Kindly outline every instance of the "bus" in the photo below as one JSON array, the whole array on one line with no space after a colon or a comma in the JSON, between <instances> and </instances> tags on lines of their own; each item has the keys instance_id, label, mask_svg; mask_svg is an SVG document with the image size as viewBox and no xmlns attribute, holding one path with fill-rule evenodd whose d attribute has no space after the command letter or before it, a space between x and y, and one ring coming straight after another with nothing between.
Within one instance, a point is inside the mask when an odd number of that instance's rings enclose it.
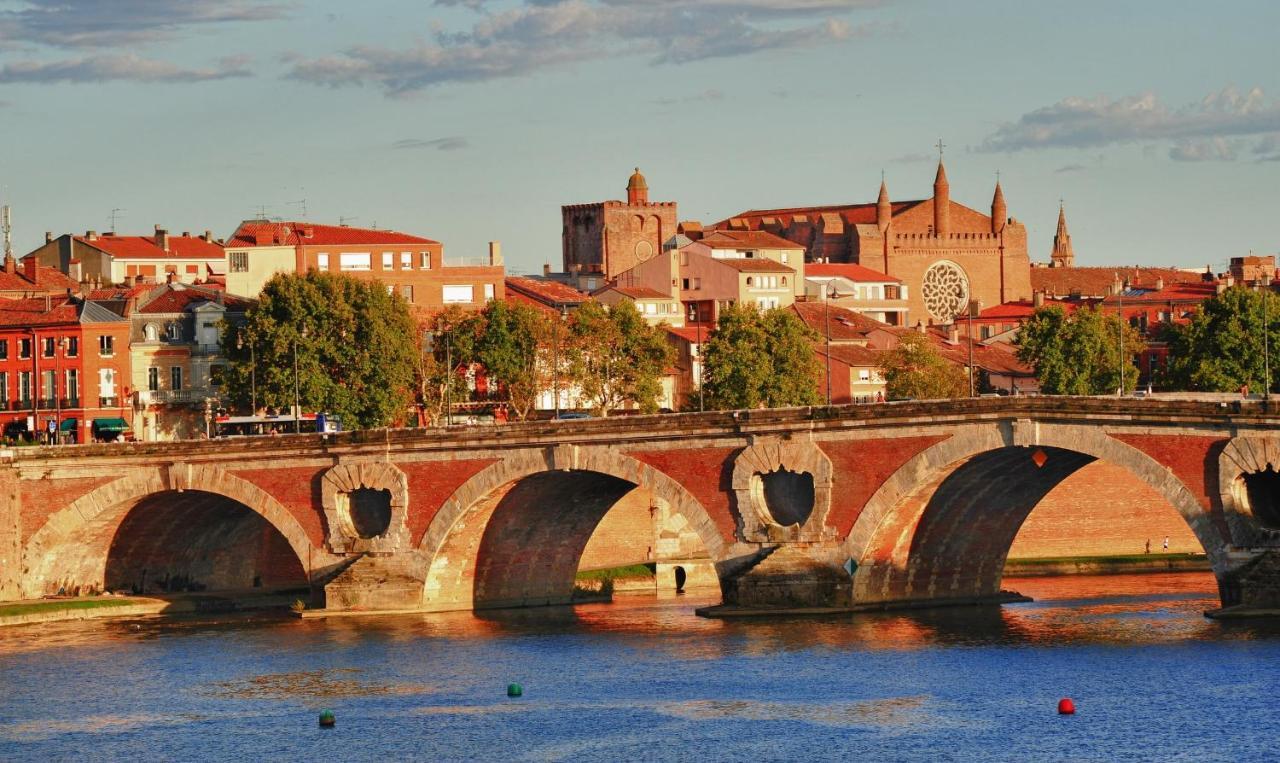
<instances>
[{"instance_id":1,"label":"bus","mask_svg":"<svg viewBox=\"0 0 1280 763\"><path fill-rule=\"evenodd\" d=\"M218 416L214 418L215 432L214 436L219 438L282 435L295 433L295 418L291 413L271 416ZM341 431L340 419L336 416L323 413L303 413L296 425L298 433L331 433Z\"/></svg>"}]
</instances>

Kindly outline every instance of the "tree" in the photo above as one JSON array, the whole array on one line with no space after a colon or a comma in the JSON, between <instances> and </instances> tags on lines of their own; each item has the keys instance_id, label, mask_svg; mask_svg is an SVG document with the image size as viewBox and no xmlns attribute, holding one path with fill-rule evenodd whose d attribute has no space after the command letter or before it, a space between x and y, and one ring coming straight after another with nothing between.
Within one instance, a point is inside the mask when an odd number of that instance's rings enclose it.
<instances>
[{"instance_id":1,"label":"tree","mask_svg":"<svg viewBox=\"0 0 1280 763\"><path fill-rule=\"evenodd\" d=\"M944 358L927 337L918 332L910 331L903 334L895 348L881 354L881 369L886 385L886 395L891 399L918 399L922 400L963 397L968 394L968 381L964 370Z\"/></svg>"},{"instance_id":2,"label":"tree","mask_svg":"<svg viewBox=\"0 0 1280 763\"><path fill-rule=\"evenodd\" d=\"M1246 385L1252 390L1264 390L1269 352L1280 338L1280 298L1270 291L1260 292L1235 286L1204 302L1187 324L1171 327L1166 334L1170 347L1169 373L1172 382L1180 388L1201 391L1236 392ZM1264 348L1264 298L1267 340Z\"/></svg>"},{"instance_id":3,"label":"tree","mask_svg":"<svg viewBox=\"0 0 1280 763\"><path fill-rule=\"evenodd\" d=\"M1145 346L1145 339L1138 331L1115 315L1096 307L1082 308L1069 315L1059 304L1038 308L1020 330L1015 343L1019 360L1034 367L1041 391L1046 394L1065 395L1098 395L1115 393L1120 387L1122 371L1124 392L1132 390L1137 383L1138 371L1131 358ZM1125 348L1122 363L1120 346Z\"/></svg>"},{"instance_id":4,"label":"tree","mask_svg":"<svg viewBox=\"0 0 1280 763\"><path fill-rule=\"evenodd\" d=\"M819 404L822 398L819 392L820 364L814 353L813 343L818 337L791 310L777 309L762 313L749 306L734 305L722 312L717 326L705 343L704 352L706 406L718 409L735 409Z\"/></svg>"},{"instance_id":5,"label":"tree","mask_svg":"<svg viewBox=\"0 0 1280 763\"><path fill-rule=\"evenodd\" d=\"M674 360L675 350L666 340L661 329L649 325L630 302L623 302L610 309L591 299L583 303L570 317L568 346L565 353L568 381L577 387L582 398L589 401L598 415L607 416L610 411L632 401L643 412L656 412L661 391L661 376Z\"/></svg>"},{"instance_id":6,"label":"tree","mask_svg":"<svg viewBox=\"0 0 1280 763\"><path fill-rule=\"evenodd\" d=\"M417 332L406 302L400 296L389 294L381 284L340 275L312 272L305 275L279 274L266 284L257 304L247 311L243 324L227 324L223 330L223 347L230 363L225 374L225 388L232 401L242 406L250 402L255 387L259 404L281 409L291 408L295 398L295 360L297 397L304 410L325 411L340 416L348 429L385 426L402 418L411 399L416 363Z\"/></svg>"},{"instance_id":7,"label":"tree","mask_svg":"<svg viewBox=\"0 0 1280 763\"><path fill-rule=\"evenodd\" d=\"M542 356L550 353L547 343L551 338L551 328L546 326L550 319L533 307L518 303L495 301L489 304L479 317L484 326L475 339L474 358L485 370L492 381L497 381L506 395L512 410L518 418L524 419L533 407L547 375L539 368L551 362Z\"/></svg>"},{"instance_id":8,"label":"tree","mask_svg":"<svg viewBox=\"0 0 1280 763\"><path fill-rule=\"evenodd\" d=\"M431 316L423 327L423 340L420 346L417 377L419 403L433 421L450 405L465 401L469 396L465 373L476 356L476 345L484 323L480 316L453 305Z\"/></svg>"}]
</instances>

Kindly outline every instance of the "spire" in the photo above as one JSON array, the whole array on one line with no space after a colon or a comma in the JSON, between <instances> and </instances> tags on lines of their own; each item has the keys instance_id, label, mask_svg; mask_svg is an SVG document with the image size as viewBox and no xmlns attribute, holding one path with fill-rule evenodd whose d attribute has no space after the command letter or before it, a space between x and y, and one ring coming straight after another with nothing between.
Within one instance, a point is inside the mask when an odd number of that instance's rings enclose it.
<instances>
[{"instance_id":1,"label":"spire","mask_svg":"<svg viewBox=\"0 0 1280 763\"><path fill-rule=\"evenodd\" d=\"M1000 181L997 174L997 179L991 207L991 224L993 233L998 234L1002 232L1007 222L1007 208Z\"/></svg>"},{"instance_id":2,"label":"spire","mask_svg":"<svg viewBox=\"0 0 1280 763\"><path fill-rule=\"evenodd\" d=\"M628 204L633 206L648 204L648 188L646 179L641 173L637 166L634 173L630 178L627 187L627 194Z\"/></svg>"},{"instance_id":3,"label":"spire","mask_svg":"<svg viewBox=\"0 0 1280 763\"><path fill-rule=\"evenodd\" d=\"M949 185L946 175L944 164L940 155L938 168L934 183L934 231L936 236L945 237L950 233L949 221Z\"/></svg>"},{"instance_id":4,"label":"spire","mask_svg":"<svg viewBox=\"0 0 1280 763\"><path fill-rule=\"evenodd\" d=\"M887 230L891 222L892 214L892 206L884 178L882 173L882 181L877 202L877 212L876 219L879 228L882 234Z\"/></svg>"},{"instance_id":5,"label":"spire","mask_svg":"<svg viewBox=\"0 0 1280 763\"><path fill-rule=\"evenodd\" d=\"M1072 267L1074 263L1074 254L1065 219L1064 207L1061 200L1057 228L1054 238L1051 256L1051 267Z\"/></svg>"}]
</instances>

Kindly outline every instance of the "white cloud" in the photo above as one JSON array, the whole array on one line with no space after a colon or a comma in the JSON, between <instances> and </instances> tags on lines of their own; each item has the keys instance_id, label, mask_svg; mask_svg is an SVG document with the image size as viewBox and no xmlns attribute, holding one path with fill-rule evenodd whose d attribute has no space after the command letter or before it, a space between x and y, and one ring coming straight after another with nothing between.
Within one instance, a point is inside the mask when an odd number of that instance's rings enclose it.
<instances>
[{"instance_id":1,"label":"white cloud","mask_svg":"<svg viewBox=\"0 0 1280 763\"><path fill-rule=\"evenodd\" d=\"M261 0L19 0L17 10L0 10L0 42L17 43L32 43L61 48L106 48L146 43L171 37L183 29L192 26L275 19L283 16L284 6L279 2L265 2Z\"/></svg>"},{"instance_id":2,"label":"white cloud","mask_svg":"<svg viewBox=\"0 0 1280 763\"><path fill-rule=\"evenodd\" d=\"M1169 154L1171 158L1190 161L1235 159L1241 146L1239 139L1258 141L1280 134L1280 102L1268 98L1259 87L1242 94L1231 86L1210 94L1197 103L1171 109L1152 93L1115 99L1100 96L1093 98L1069 97L1051 106L1038 109L1000 127L981 144L980 151L1006 152L1046 148L1085 148L1136 142L1165 142L1173 144Z\"/></svg>"},{"instance_id":3,"label":"white cloud","mask_svg":"<svg viewBox=\"0 0 1280 763\"><path fill-rule=\"evenodd\" d=\"M99 56L50 62L18 61L0 66L0 84L37 83L81 83L123 80L154 83L163 82L182 82L187 83L250 76L245 66L247 59L240 57L225 59L215 68L186 69L171 63L142 58L133 54Z\"/></svg>"}]
</instances>

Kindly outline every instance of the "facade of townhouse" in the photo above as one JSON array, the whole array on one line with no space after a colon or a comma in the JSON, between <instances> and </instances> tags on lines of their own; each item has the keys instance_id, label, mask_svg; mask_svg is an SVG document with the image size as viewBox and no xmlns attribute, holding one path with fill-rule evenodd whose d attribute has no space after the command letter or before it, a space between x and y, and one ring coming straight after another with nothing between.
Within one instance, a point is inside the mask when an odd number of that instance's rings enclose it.
<instances>
[{"instance_id":1,"label":"facade of townhouse","mask_svg":"<svg viewBox=\"0 0 1280 763\"><path fill-rule=\"evenodd\" d=\"M419 315L455 305L468 309L482 309L487 302L505 297L505 272L500 244L491 242L488 256L467 260L446 260L441 242L394 231L317 224L308 222L275 222L263 220L243 221L227 243L227 291L246 297L256 297L269 279L277 273L334 272L383 283L389 291L401 294Z\"/></svg>"},{"instance_id":2,"label":"facade of townhouse","mask_svg":"<svg viewBox=\"0 0 1280 763\"><path fill-rule=\"evenodd\" d=\"M86 442L111 439L128 432L128 381L129 377L128 324L122 317L91 301L45 298L0 300L0 432L7 439L39 437L48 442L50 433L57 431L60 442Z\"/></svg>"},{"instance_id":3,"label":"facade of townhouse","mask_svg":"<svg viewBox=\"0 0 1280 763\"><path fill-rule=\"evenodd\" d=\"M679 327L684 325L684 313L680 301L674 296L646 286L628 286L610 285L591 294L596 300L609 307L624 303L631 303L649 325L665 324L669 326Z\"/></svg>"},{"instance_id":4,"label":"facade of townhouse","mask_svg":"<svg viewBox=\"0 0 1280 763\"><path fill-rule=\"evenodd\" d=\"M860 313L872 319L889 325L900 326L910 325L908 287L899 279L854 263L807 263L805 267L805 295L808 300L829 301Z\"/></svg>"},{"instance_id":5,"label":"facade of townhouse","mask_svg":"<svg viewBox=\"0 0 1280 763\"><path fill-rule=\"evenodd\" d=\"M57 237L47 231L45 244L32 251L24 259L33 258L41 265L57 269L75 281L107 286L140 281L161 282L172 276L183 283L193 283L207 279L211 273L224 272L226 258L222 245L207 231L197 237L185 232L180 235L171 235L166 229L156 226L153 236L128 236L88 231L82 236L66 234Z\"/></svg>"}]
</instances>

